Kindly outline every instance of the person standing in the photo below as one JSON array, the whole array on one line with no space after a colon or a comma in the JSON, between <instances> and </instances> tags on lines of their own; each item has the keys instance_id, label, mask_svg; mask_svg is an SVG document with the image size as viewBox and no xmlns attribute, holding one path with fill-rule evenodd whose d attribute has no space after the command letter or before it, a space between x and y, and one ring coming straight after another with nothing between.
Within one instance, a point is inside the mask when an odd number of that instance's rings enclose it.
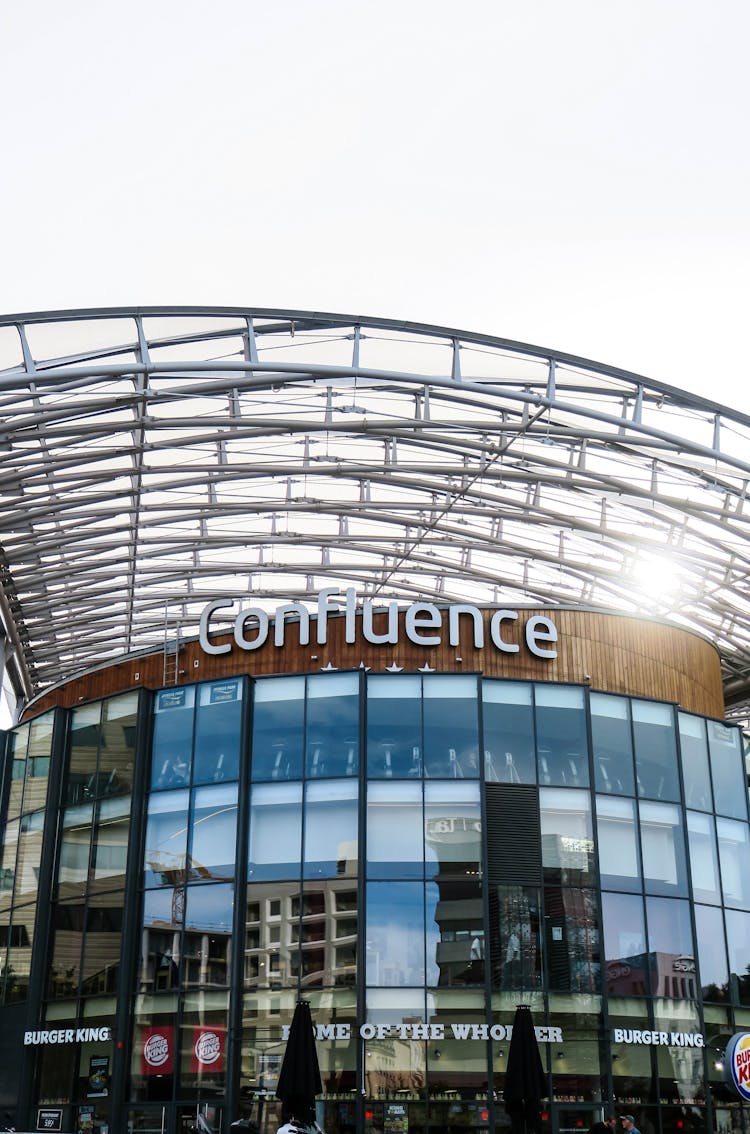
<instances>
[{"instance_id":1,"label":"person standing","mask_svg":"<svg viewBox=\"0 0 750 1134\"><path fill-rule=\"evenodd\" d=\"M625 1134L640 1134L640 1132L636 1126L634 1117L631 1115L621 1115L621 1122L625 1131Z\"/></svg>"},{"instance_id":2,"label":"person standing","mask_svg":"<svg viewBox=\"0 0 750 1134\"><path fill-rule=\"evenodd\" d=\"M602 1120L596 1121L589 1129L587 1134L613 1134L616 1124L616 1119L614 1115L608 1115Z\"/></svg>"}]
</instances>

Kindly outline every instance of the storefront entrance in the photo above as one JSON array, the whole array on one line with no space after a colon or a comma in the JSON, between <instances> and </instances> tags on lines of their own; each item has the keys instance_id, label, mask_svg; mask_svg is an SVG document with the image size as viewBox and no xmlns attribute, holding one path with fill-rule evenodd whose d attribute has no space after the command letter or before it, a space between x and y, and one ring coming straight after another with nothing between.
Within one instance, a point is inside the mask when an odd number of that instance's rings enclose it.
<instances>
[{"instance_id":1,"label":"storefront entrance","mask_svg":"<svg viewBox=\"0 0 750 1134\"><path fill-rule=\"evenodd\" d=\"M462 1100L458 1097L452 1100L416 1101L368 1101L365 1105L365 1134L435 1134L446 1131L469 1131L473 1134L487 1134L489 1127L489 1110L486 1102ZM325 1134L331 1134L327 1126Z\"/></svg>"},{"instance_id":2,"label":"storefront entrance","mask_svg":"<svg viewBox=\"0 0 750 1134\"><path fill-rule=\"evenodd\" d=\"M566 1104L556 1103L551 1106L552 1134L585 1134L595 1122L603 1120L604 1114L604 1104L596 1103Z\"/></svg>"},{"instance_id":3,"label":"storefront entrance","mask_svg":"<svg viewBox=\"0 0 750 1134\"><path fill-rule=\"evenodd\" d=\"M128 1134L215 1134L222 1129L222 1108L214 1104L206 1104L183 1106L170 1103L160 1106L147 1106L131 1109L128 1114Z\"/></svg>"}]
</instances>

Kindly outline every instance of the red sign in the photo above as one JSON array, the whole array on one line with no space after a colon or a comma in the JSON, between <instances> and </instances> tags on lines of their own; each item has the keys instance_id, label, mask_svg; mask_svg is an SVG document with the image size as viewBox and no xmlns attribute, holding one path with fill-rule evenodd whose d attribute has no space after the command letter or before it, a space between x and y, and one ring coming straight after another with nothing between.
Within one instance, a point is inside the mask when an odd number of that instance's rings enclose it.
<instances>
[{"instance_id":1,"label":"red sign","mask_svg":"<svg viewBox=\"0 0 750 1134\"><path fill-rule=\"evenodd\" d=\"M191 1065L191 1072L222 1072L224 1068L224 1053L225 1029L221 1027L211 1027L204 1025L193 1028L193 1039Z\"/></svg>"},{"instance_id":2,"label":"red sign","mask_svg":"<svg viewBox=\"0 0 750 1134\"><path fill-rule=\"evenodd\" d=\"M164 1075L171 1074L173 1070L173 1054L174 1048L173 1035L174 1031L172 1025L160 1027L153 1026L144 1028L142 1034L142 1048L141 1071L142 1075Z\"/></svg>"}]
</instances>

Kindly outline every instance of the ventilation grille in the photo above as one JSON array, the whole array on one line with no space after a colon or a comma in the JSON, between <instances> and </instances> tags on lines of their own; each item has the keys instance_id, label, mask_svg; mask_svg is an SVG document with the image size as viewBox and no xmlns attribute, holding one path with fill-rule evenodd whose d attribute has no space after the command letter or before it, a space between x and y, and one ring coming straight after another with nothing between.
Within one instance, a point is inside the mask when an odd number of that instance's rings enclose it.
<instances>
[{"instance_id":1,"label":"ventilation grille","mask_svg":"<svg viewBox=\"0 0 750 1134\"><path fill-rule=\"evenodd\" d=\"M542 880L541 838L538 791L534 786L511 784L487 784L486 789L486 816L489 882L495 884L539 886Z\"/></svg>"}]
</instances>

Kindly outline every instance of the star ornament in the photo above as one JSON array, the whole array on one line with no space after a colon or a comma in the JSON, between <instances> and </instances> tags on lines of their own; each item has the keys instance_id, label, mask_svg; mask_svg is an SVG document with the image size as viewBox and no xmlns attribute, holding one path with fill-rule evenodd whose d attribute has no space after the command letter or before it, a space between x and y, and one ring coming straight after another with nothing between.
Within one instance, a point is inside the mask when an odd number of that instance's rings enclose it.
<instances>
[{"instance_id":1,"label":"star ornament","mask_svg":"<svg viewBox=\"0 0 750 1134\"><path fill-rule=\"evenodd\" d=\"M399 666L394 662L389 666L385 667L386 671L390 673L399 673L403 672L403 667Z\"/></svg>"}]
</instances>

